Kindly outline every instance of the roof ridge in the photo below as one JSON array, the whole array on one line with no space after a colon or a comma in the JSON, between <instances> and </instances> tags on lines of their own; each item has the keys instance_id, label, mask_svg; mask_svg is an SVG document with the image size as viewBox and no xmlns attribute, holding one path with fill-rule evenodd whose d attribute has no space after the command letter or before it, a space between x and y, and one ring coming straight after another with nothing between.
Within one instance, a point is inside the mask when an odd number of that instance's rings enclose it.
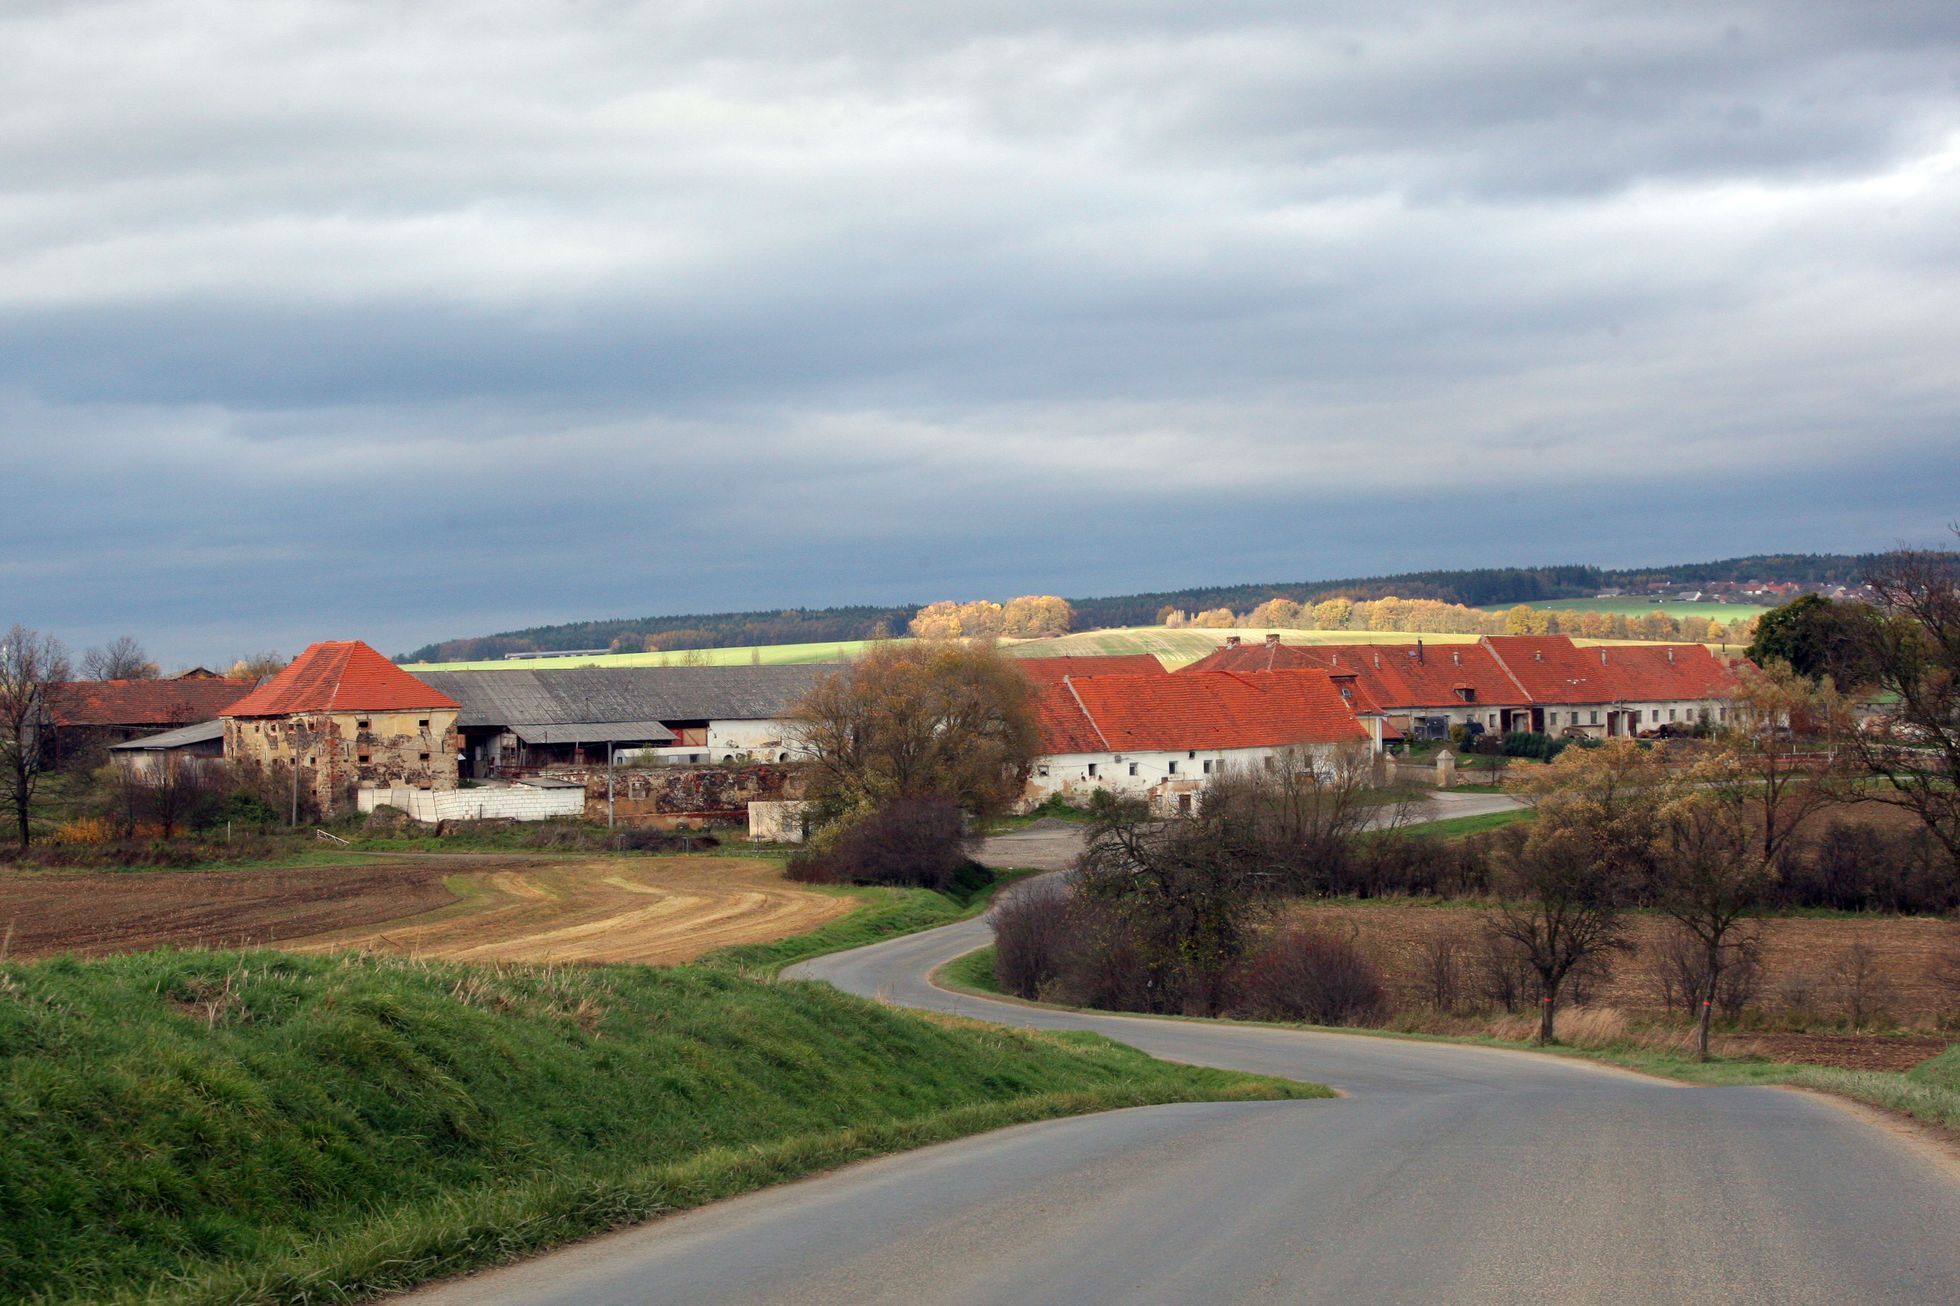
<instances>
[{"instance_id":1,"label":"roof ridge","mask_svg":"<svg viewBox=\"0 0 1960 1306\"><path fill-rule=\"evenodd\" d=\"M1101 727L1072 683L1072 677L1064 674L1062 681L1098 738L1109 751L1114 751Z\"/></svg>"}]
</instances>

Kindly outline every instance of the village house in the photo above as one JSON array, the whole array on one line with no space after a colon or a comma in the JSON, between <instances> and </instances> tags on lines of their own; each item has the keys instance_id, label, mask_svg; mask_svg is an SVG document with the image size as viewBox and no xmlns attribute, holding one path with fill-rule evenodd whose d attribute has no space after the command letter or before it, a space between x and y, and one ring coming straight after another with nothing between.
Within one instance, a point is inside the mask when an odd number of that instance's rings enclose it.
<instances>
[{"instance_id":1,"label":"village house","mask_svg":"<svg viewBox=\"0 0 1960 1306\"><path fill-rule=\"evenodd\" d=\"M49 686L43 700L45 757L50 767L71 764L119 743L214 720L223 710L252 691L253 682L189 674L176 678L65 682Z\"/></svg>"},{"instance_id":2,"label":"village house","mask_svg":"<svg viewBox=\"0 0 1960 1306\"><path fill-rule=\"evenodd\" d=\"M1247 672L1319 666L1352 686L1359 711L1381 713L1385 738L1441 739L1457 724L1497 733L1528 731L1603 738L1657 733L1669 726L1684 730L1697 723L1726 724L1735 685L1733 669L1702 645L1634 644L1580 648L1567 636L1488 636L1473 644L1375 644L1295 646L1270 637L1262 644L1246 645L1236 640L1177 674L1222 670Z\"/></svg>"},{"instance_id":3,"label":"village house","mask_svg":"<svg viewBox=\"0 0 1960 1306\"><path fill-rule=\"evenodd\" d=\"M1042 743L1026 789L1025 805L1034 806L1056 794L1071 802L1086 802L1096 791L1146 799L1160 812L1189 812L1209 781L1232 770L1293 765L1325 772L1335 768L1338 749L1377 750L1380 740L1324 668L1308 668L1253 675L1227 673L1165 674L1160 665L1156 673L1035 675Z\"/></svg>"},{"instance_id":4,"label":"village house","mask_svg":"<svg viewBox=\"0 0 1960 1306\"><path fill-rule=\"evenodd\" d=\"M225 757L234 763L277 771L298 766L297 783L324 815L352 808L356 790L396 787L426 790L453 790L458 784L457 702L399 668L370 646L358 641L330 641L310 645L287 668L223 710Z\"/></svg>"}]
</instances>

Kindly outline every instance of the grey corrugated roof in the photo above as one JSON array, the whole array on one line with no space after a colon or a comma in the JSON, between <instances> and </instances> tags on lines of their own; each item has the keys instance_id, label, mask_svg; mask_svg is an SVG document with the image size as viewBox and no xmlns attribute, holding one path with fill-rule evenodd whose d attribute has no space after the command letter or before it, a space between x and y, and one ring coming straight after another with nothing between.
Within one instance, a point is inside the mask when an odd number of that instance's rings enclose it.
<instances>
[{"instance_id":1,"label":"grey corrugated roof","mask_svg":"<svg viewBox=\"0 0 1960 1306\"><path fill-rule=\"evenodd\" d=\"M674 733L657 721L633 721L563 724L509 723L507 728L525 742L532 744L592 743L626 741L641 743L668 743L675 739Z\"/></svg>"},{"instance_id":2,"label":"grey corrugated roof","mask_svg":"<svg viewBox=\"0 0 1960 1306\"><path fill-rule=\"evenodd\" d=\"M458 726L561 725L616 722L719 720L763 720L779 718L821 678L837 671L837 663L775 666L524 668L416 673L417 678L462 704Z\"/></svg>"},{"instance_id":3,"label":"grey corrugated roof","mask_svg":"<svg viewBox=\"0 0 1960 1306\"><path fill-rule=\"evenodd\" d=\"M124 750L167 750L223 739L224 723L220 720L212 720L111 745L111 751Z\"/></svg>"}]
</instances>

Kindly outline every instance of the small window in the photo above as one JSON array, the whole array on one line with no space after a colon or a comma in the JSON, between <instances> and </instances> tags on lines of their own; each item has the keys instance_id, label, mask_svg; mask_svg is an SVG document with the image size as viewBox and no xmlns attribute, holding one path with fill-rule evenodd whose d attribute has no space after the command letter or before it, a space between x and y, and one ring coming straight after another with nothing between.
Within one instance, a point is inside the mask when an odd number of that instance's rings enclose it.
<instances>
[{"instance_id":1,"label":"small window","mask_svg":"<svg viewBox=\"0 0 1960 1306\"><path fill-rule=\"evenodd\" d=\"M357 729L362 730L367 730L371 729L371 720L366 718L361 718L356 721Z\"/></svg>"},{"instance_id":2,"label":"small window","mask_svg":"<svg viewBox=\"0 0 1960 1306\"><path fill-rule=\"evenodd\" d=\"M786 752L780 752L777 759L779 763L785 763L789 761L789 754Z\"/></svg>"},{"instance_id":3,"label":"small window","mask_svg":"<svg viewBox=\"0 0 1960 1306\"><path fill-rule=\"evenodd\" d=\"M1726 707L1718 709L1718 720L1726 724L1728 714Z\"/></svg>"},{"instance_id":4,"label":"small window","mask_svg":"<svg viewBox=\"0 0 1960 1306\"><path fill-rule=\"evenodd\" d=\"M1213 761L1207 758L1202 765L1202 772L1207 775L1213 773Z\"/></svg>"},{"instance_id":5,"label":"small window","mask_svg":"<svg viewBox=\"0 0 1960 1306\"><path fill-rule=\"evenodd\" d=\"M1088 763L1086 770L1088 778L1098 778L1098 764L1094 763Z\"/></svg>"},{"instance_id":6,"label":"small window","mask_svg":"<svg viewBox=\"0 0 1960 1306\"><path fill-rule=\"evenodd\" d=\"M419 728L426 730L430 725L430 719L419 719L418 724Z\"/></svg>"},{"instance_id":7,"label":"small window","mask_svg":"<svg viewBox=\"0 0 1960 1306\"><path fill-rule=\"evenodd\" d=\"M418 755L420 761L425 763L429 761L431 756L428 752L423 752Z\"/></svg>"},{"instance_id":8,"label":"small window","mask_svg":"<svg viewBox=\"0 0 1960 1306\"><path fill-rule=\"evenodd\" d=\"M1178 766L1178 762L1174 760L1167 763L1167 774L1173 775L1177 774Z\"/></svg>"},{"instance_id":9,"label":"small window","mask_svg":"<svg viewBox=\"0 0 1960 1306\"><path fill-rule=\"evenodd\" d=\"M1591 719L1590 723L1596 725L1599 723L1599 714L1597 710L1591 712Z\"/></svg>"},{"instance_id":10,"label":"small window","mask_svg":"<svg viewBox=\"0 0 1960 1306\"><path fill-rule=\"evenodd\" d=\"M1137 776L1139 773L1139 768L1137 763L1128 763L1127 772L1128 776Z\"/></svg>"},{"instance_id":11,"label":"small window","mask_svg":"<svg viewBox=\"0 0 1960 1306\"><path fill-rule=\"evenodd\" d=\"M1672 721L1676 720L1676 709L1671 708L1667 710L1668 714L1668 720Z\"/></svg>"},{"instance_id":12,"label":"small window","mask_svg":"<svg viewBox=\"0 0 1960 1306\"><path fill-rule=\"evenodd\" d=\"M1046 765L1041 765L1037 767L1037 775L1045 779L1050 773L1050 768Z\"/></svg>"},{"instance_id":13,"label":"small window","mask_svg":"<svg viewBox=\"0 0 1960 1306\"><path fill-rule=\"evenodd\" d=\"M1187 752L1187 759L1196 760L1197 755L1194 749Z\"/></svg>"},{"instance_id":14,"label":"small window","mask_svg":"<svg viewBox=\"0 0 1960 1306\"><path fill-rule=\"evenodd\" d=\"M362 753L357 755L357 761L361 764L366 764L370 763L371 759L370 755L366 753Z\"/></svg>"},{"instance_id":15,"label":"small window","mask_svg":"<svg viewBox=\"0 0 1960 1306\"><path fill-rule=\"evenodd\" d=\"M1274 769L1275 763L1274 757L1268 756L1261 759L1264 770L1270 771Z\"/></svg>"}]
</instances>

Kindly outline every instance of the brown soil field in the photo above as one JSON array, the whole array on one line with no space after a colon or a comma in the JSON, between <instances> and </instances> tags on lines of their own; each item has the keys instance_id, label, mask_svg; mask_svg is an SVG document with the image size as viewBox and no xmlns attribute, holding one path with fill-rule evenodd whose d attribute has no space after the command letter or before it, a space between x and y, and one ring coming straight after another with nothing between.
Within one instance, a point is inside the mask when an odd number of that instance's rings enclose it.
<instances>
[{"instance_id":1,"label":"brown soil field","mask_svg":"<svg viewBox=\"0 0 1960 1306\"><path fill-rule=\"evenodd\" d=\"M1762 975L1752 1009L1775 1024L1796 1006L1825 1021L1839 1017L1843 1003L1843 984L1836 973L1849 948L1860 942L1870 947L1878 987L1886 991L1882 1005L1901 1026L1931 1030L1960 1016L1960 997L1951 978L1960 967L1960 922L1930 918L1873 916L1862 918L1778 917L1757 922L1762 942ZM1474 953L1481 914L1470 908L1387 903L1356 906L1306 906L1293 908L1288 917L1350 934L1380 966L1399 1005L1419 1003L1419 981L1426 941L1447 933L1459 934ZM1672 923L1643 914L1632 921L1637 952L1614 958L1611 978L1594 992L1591 1002L1634 1014L1657 1015L1665 1011L1658 945Z\"/></svg>"},{"instance_id":2,"label":"brown soil field","mask_svg":"<svg viewBox=\"0 0 1960 1306\"><path fill-rule=\"evenodd\" d=\"M355 926L294 941L297 950L370 949L462 961L612 962L679 964L723 946L763 942L806 932L853 909L851 900L789 883L779 861L722 857L664 857L645 860L556 861L451 875L447 884L462 899L453 905L402 920Z\"/></svg>"},{"instance_id":3,"label":"brown soil field","mask_svg":"<svg viewBox=\"0 0 1960 1306\"><path fill-rule=\"evenodd\" d=\"M89 956L163 946L222 947L277 945L303 950L377 949L438 958L474 960L679 963L725 945L768 941L813 928L852 909L851 901L790 884L776 861L713 857L567 860L495 854L393 859L373 865L282 870L145 873L0 873L0 955L26 959L68 952Z\"/></svg>"}]
</instances>

